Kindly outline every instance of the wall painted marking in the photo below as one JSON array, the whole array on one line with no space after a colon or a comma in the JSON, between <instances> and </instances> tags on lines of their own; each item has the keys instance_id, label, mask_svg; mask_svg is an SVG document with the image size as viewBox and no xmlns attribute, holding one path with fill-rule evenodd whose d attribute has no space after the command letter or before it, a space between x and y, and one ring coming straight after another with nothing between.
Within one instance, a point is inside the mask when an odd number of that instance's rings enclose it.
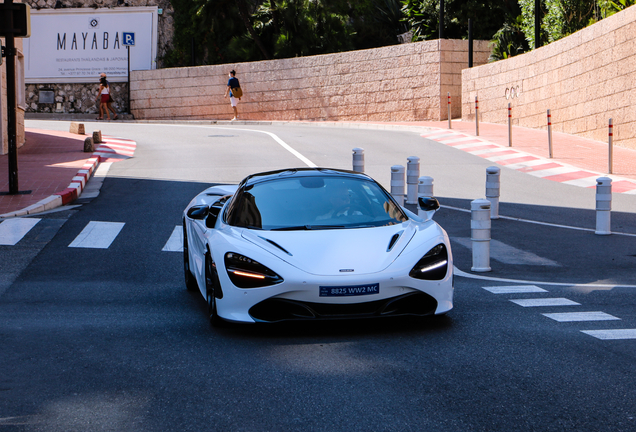
<instances>
[{"instance_id":1,"label":"wall painted marking","mask_svg":"<svg viewBox=\"0 0 636 432\"><path fill-rule=\"evenodd\" d=\"M103 222L91 221L74 240L69 246L75 248L96 248L107 249L115 239L126 223L112 222Z\"/></svg>"},{"instance_id":2,"label":"wall painted marking","mask_svg":"<svg viewBox=\"0 0 636 432\"><path fill-rule=\"evenodd\" d=\"M8 219L0 223L0 245L8 245L12 246L18 243L41 219L35 218L15 218L13 219Z\"/></svg>"}]
</instances>

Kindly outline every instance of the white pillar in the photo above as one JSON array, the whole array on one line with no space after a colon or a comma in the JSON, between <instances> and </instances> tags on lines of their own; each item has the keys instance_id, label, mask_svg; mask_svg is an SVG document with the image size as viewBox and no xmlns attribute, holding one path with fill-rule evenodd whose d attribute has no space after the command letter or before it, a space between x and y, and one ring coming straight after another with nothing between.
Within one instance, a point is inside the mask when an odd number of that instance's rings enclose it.
<instances>
[{"instance_id":1,"label":"white pillar","mask_svg":"<svg viewBox=\"0 0 636 432\"><path fill-rule=\"evenodd\" d=\"M407 195L406 204L412 204L416 205L418 196L418 184L420 169L420 158L415 156L407 157L407 174L406 178L407 188Z\"/></svg>"},{"instance_id":2,"label":"white pillar","mask_svg":"<svg viewBox=\"0 0 636 432\"><path fill-rule=\"evenodd\" d=\"M499 213L500 181L500 168L495 166L487 167L486 192L486 196L487 200L491 202L491 208L490 219L499 219Z\"/></svg>"},{"instance_id":3,"label":"white pillar","mask_svg":"<svg viewBox=\"0 0 636 432\"><path fill-rule=\"evenodd\" d=\"M471 232L473 265L470 271L477 272L486 272L491 271L490 262L490 248L491 232L490 209L490 201L483 199L478 199L471 202Z\"/></svg>"},{"instance_id":4,"label":"white pillar","mask_svg":"<svg viewBox=\"0 0 636 432\"><path fill-rule=\"evenodd\" d=\"M612 180L607 177L601 177L597 179L596 192L596 229L595 234L600 235L611 235L611 203L612 199L611 186Z\"/></svg>"},{"instance_id":5,"label":"white pillar","mask_svg":"<svg viewBox=\"0 0 636 432\"><path fill-rule=\"evenodd\" d=\"M364 149L360 148L354 148L353 151L353 169L351 169L355 172L362 173L364 172Z\"/></svg>"},{"instance_id":6,"label":"white pillar","mask_svg":"<svg viewBox=\"0 0 636 432\"><path fill-rule=\"evenodd\" d=\"M391 167L391 194L398 203L399 205L404 206L405 181L405 170L404 166L399 165L395 165Z\"/></svg>"}]
</instances>

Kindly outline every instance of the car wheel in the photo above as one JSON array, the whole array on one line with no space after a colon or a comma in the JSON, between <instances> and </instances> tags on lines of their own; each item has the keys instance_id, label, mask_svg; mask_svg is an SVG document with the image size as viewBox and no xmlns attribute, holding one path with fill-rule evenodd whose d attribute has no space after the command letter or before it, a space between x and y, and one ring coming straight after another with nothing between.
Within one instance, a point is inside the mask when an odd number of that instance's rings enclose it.
<instances>
[{"instance_id":1,"label":"car wheel","mask_svg":"<svg viewBox=\"0 0 636 432\"><path fill-rule=\"evenodd\" d=\"M218 276L214 267L213 268L212 260L209 254L207 253L205 263L206 298L208 309L208 315L210 323L214 327L221 327L224 323L223 319L218 316L217 312L215 292L219 283Z\"/></svg>"},{"instance_id":2,"label":"car wheel","mask_svg":"<svg viewBox=\"0 0 636 432\"><path fill-rule=\"evenodd\" d=\"M184 220L183 231L183 250L184 268L185 284L188 291L194 291L198 290L198 285L195 278L190 269L189 252L187 236L187 231Z\"/></svg>"}]
</instances>

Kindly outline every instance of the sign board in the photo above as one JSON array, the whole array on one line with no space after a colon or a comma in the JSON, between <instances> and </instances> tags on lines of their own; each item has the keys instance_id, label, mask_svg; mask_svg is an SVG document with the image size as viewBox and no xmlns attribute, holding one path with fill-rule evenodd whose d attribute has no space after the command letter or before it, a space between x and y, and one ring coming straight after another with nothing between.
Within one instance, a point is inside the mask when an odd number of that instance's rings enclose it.
<instances>
[{"instance_id":1,"label":"sign board","mask_svg":"<svg viewBox=\"0 0 636 432\"><path fill-rule=\"evenodd\" d=\"M4 37L9 36L9 34L4 27L5 19L6 19L5 14L9 13L13 13L13 30L14 28L13 37L22 37L26 38L30 37L30 6L23 3L0 3L0 24L0 37Z\"/></svg>"},{"instance_id":2,"label":"sign board","mask_svg":"<svg viewBox=\"0 0 636 432\"><path fill-rule=\"evenodd\" d=\"M123 35L123 39L122 44L125 46L134 46L135 44L135 33L128 32L124 32Z\"/></svg>"},{"instance_id":3,"label":"sign board","mask_svg":"<svg viewBox=\"0 0 636 432\"><path fill-rule=\"evenodd\" d=\"M128 58L123 34L132 34L132 42L136 43L135 54L130 60L130 70L147 70L156 68L157 42L157 7L123 7L111 9L78 8L74 9L44 9L31 11L31 37L24 40L23 46L26 83L65 83L98 82L100 73L105 72L110 82L125 82L128 78Z\"/></svg>"}]
</instances>

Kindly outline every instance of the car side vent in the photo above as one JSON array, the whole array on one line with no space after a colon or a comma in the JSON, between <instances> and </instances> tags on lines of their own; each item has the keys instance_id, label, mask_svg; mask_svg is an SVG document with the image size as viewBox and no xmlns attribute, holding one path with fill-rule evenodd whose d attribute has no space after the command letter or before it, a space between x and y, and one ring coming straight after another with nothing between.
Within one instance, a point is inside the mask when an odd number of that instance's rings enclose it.
<instances>
[{"instance_id":1,"label":"car side vent","mask_svg":"<svg viewBox=\"0 0 636 432\"><path fill-rule=\"evenodd\" d=\"M279 249L285 253L290 256L294 256L284 248L277 243L270 239L263 237L258 236L262 239L266 241Z\"/></svg>"},{"instance_id":2,"label":"car side vent","mask_svg":"<svg viewBox=\"0 0 636 432\"><path fill-rule=\"evenodd\" d=\"M387 250L389 253L397 242L403 232L404 231L401 231L393 235L389 242Z\"/></svg>"}]
</instances>

